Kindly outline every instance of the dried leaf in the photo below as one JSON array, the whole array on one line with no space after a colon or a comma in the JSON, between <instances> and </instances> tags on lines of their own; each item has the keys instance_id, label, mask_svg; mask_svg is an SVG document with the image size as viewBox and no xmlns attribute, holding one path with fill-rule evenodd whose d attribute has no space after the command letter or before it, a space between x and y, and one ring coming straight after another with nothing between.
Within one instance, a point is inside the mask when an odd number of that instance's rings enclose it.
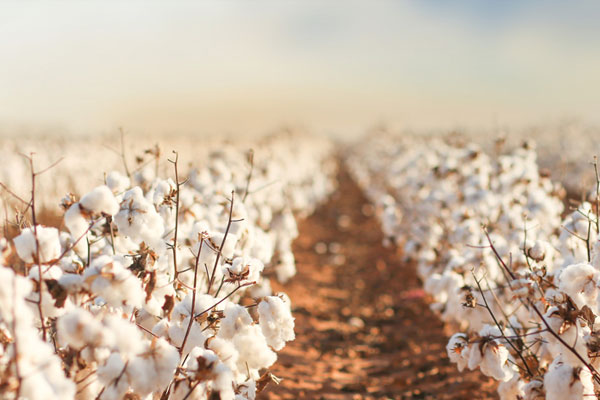
<instances>
[{"instance_id":1,"label":"dried leaf","mask_svg":"<svg viewBox=\"0 0 600 400\"><path fill-rule=\"evenodd\" d=\"M260 377L256 382L256 389L257 393L261 393L266 387L269 383L273 382L278 385L281 381L281 379L277 377L268 371Z\"/></svg>"},{"instance_id":2,"label":"dried leaf","mask_svg":"<svg viewBox=\"0 0 600 400\"><path fill-rule=\"evenodd\" d=\"M596 316L590 308L586 305L584 305L580 310L580 314L583 318L586 322L587 320L589 327L593 326L596 318Z\"/></svg>"},{"instance_id":3,"label":"dried leaf","mask_svg":"<svg viewBox=\"0 0 600 400\"><path fill-rule=\"evenodd\" d=\"M55 301L54 305L58 308L63 308L68 295L67 291L61 286L59 284L57 280L53 279L48 279L44 281L52 297Z\"/></svg>"},{"instance_id":4,"label":"dried leaf","mask_svg":"<svg viewBox=\"0 0 600 400\"><path fill-rule=\"evenodd\" d=\"M164 303L162 307L164 314L168 319L169 321L171 320L171 316L174 306L174 296L170 295L165 295L164 298L165 299Z\"/></svg>"}]
</instances>

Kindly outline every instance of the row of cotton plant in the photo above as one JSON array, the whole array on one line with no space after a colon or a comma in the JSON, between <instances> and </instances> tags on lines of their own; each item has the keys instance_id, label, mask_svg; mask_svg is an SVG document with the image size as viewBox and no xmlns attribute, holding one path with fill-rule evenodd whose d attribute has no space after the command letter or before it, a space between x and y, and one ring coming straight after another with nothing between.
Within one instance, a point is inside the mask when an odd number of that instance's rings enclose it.
<instances>
[{"instance_id":1,"label":"row of cotton plant","mask_svg":"<svg viewBox=\"0 0 600 400\"><path fill-rule=\"evenodd\" d=\"M598 239L599 224L594 211L597 207L595 192L591 195L592 203L584 202L562 219L564 207L560 197L563 190L537 167L535 148L530 144L488 155L472 144L449 143L439 139L429 140L380 136L351 150L347 162L353 174L368 196L376 205L387 242L394 242L403 249L406 258L415 260L426 291L432 298L432 308L448 323L460 331L451 337L447 347L449 357L459 368L480 369L482 373L501 382L498 390L502 399L577 399L594 397L600 386L599 362L600 340L596 318L600 313L600 243Z\"/></svg>"},{"instance_id":2,"label":"row of cotton plant","mask_svg":"<svg viewBox=\"0 0 600 400\"><path fill-rule=\"evenodd\" d=\"M295 216L308 213L334 189L335 165L331 158L332 147L329 141L305 137L280 137L267 139L254 153L227 144L216 147L207 157L193 160L197 166L182 174L177 153L171 156L172 177L160 177L146 170L107 173L105 182L80 197L69 193L62 201L64 216L62 228L36 225L35 201L23 205L19 217L20 233L11 241L2 238L0 249L0 390L3 398L46 399L252 399L270 382L278 380L268 370L287 341L294 340L294 325L289 298L283 293L273 294L268 280L272 275L285 282L295 271L291 242L298 234ZM33 200L45 194L34 191Z\"/></svg>"}]
</instances>

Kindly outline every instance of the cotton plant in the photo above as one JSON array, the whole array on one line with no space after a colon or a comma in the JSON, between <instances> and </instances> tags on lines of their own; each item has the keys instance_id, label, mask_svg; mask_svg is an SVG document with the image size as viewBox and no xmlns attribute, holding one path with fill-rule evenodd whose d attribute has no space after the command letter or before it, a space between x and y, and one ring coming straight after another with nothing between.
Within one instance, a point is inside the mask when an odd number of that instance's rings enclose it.
<instances>
[{"instance_id":1,"label":"cotton plant","mask_svg":"<svg viewBox=\"0 0 600 400\"><path fill-rule=\"evenodd\" d=\"M600 347L597 317L599 310L598 295L599 225L595 207L599 197L592 191L588 202L583 202L563 219L562 189L538 167L535 146L529 143L491 158L475 145L433 139L399 138L382 135L349 150L347 164L352 174L376 207L388 240L403 248L405 258L415 260L418 272L432 301L431 307L448 323L461 331L450 338L447 348L449 358L460 369L477 369L499 382L498 391L502 399L593 398L600 389L599 364L596 357ZM398 209L403 219L390 218L390 206Z\"/></svg>"},{"instance_id":2,"label":"cotton plant","mask_svg":"<svg viewBox=\"0 0 600 400\"><path fill-rule=\"evenodd\" d=\"M0 274L6 275L4 282L15 282L15 289L4 285L4 302L0 293L1 332L0 377L11 384L5 398L55 399L189 398L254 399L267 383L279 381L268 369L277 361L277 352L295 338L290 299L284 294L271 292L270 277L288 280L296 271L290 243L298 236L296 219L312 212L334 189L335 166L331 160L332 146L325 140L293 136L266 138L252 155L237 146L220 144L211 150L199 167L182 167L177 154L170 158L170 176L159 176L158 149L153 150L150 164L143 162L137 169L105 174L103 184L94 186L80 197L69 192L60 203L64 211L62 229L39 225L25 226L11 242L1 239Z\"/></svg>"}]
</instances>

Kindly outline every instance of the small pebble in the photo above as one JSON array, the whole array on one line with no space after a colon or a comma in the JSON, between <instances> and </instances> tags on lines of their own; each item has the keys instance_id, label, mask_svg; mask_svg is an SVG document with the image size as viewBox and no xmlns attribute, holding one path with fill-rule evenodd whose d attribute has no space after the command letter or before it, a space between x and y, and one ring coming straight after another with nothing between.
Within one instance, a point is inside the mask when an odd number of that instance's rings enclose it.
<instances>
[{"instance_id":1,"label":"small pebble","mask_svg":"<svg viewBox=\"0 0 600 400\"><path fill-rule=\"evenodd\" d=\"M340 266L346 263L346 258L344 255L338 254L332 258L332 264L336 266Z\"/></svg>"},{"instance_id":2,"label":"small pebble","mask_svg":"<svg viewBox=\"0 0 600 400\"><path fill-rule=\"evenodd\" d=\"M365 325L363 320L357 317L353 317L348 320L348 323L352 326L356 328L362 329L364 326Z\"/></svg>"},{"instance_id":3,"label":"small pebble","mask_svg":"<svg viewBox=\"0 0 600 400\"><path fill-rule=\"evenodd\" d=\"M364 204L361 209L362 214L367 217L370 217L374 215L374 209L373 205L369 204Z\"/></svg>"},{"instance_id":4,"label":"small pebble","mask_svg":"<svg viewBox=\"0 0 600 400\"><path fill-rule=\"evenodd\" d=\"M322 242L319 242L315 244L314 249L317 254L322 255L326 253L328 248L326 243Z\"/></svg>"},{"instance_id":5,"label":"small pebble","mask_svg":"<svg viewBox=\"0 0 600 400\"><path fill-rule=\"evenodd\" d=\"M345 230L349 228L351 224L351 218L347 215L341 215L337 220L337 226L343 230Z\"/></svg>"},{"instance_id":6,"label":"small pebble","mask_svg":"<svg viewBox=\"0 0 600 400\"><path fill-rule=\"evenodd\" d=\"M342 249L342 245L340 243L336 242L333 242L329 244L329 252L333 254L338 254L340 253Z\"/></svg>"}]
</instances>

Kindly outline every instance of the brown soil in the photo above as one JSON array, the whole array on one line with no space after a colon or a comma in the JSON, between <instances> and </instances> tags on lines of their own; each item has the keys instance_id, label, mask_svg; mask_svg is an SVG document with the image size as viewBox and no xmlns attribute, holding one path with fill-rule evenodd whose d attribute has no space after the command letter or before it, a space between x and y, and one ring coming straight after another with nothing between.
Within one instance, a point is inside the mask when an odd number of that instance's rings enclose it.
<instances>
[{"instance_id":1,"label":"brown soil","mask_svg":"<svg viewBox=\"0 0 600 400\"><path fill-rule=\"evenodd\" d=\"M346 173L342 172L337 193L312 216L300 223L300 235L293 246L299 273L288 283L274 288L286 292L292 300L297 338L282 350L272 372L283 380L279 386L271 385L260 395L261 399L356 399L392 398L397 399L464 399L497 398L496 385L477 371L459 373L446 354L447 335L441 322L429 308L413 265L403 264L394 249L382 247L382 233L375 218L364 212L368 202ZM329 245L329 252L320 255L315 251L319 242ZM345 228L338 223L345 219L348 224Z\"/></svg>"}]
</instances>

